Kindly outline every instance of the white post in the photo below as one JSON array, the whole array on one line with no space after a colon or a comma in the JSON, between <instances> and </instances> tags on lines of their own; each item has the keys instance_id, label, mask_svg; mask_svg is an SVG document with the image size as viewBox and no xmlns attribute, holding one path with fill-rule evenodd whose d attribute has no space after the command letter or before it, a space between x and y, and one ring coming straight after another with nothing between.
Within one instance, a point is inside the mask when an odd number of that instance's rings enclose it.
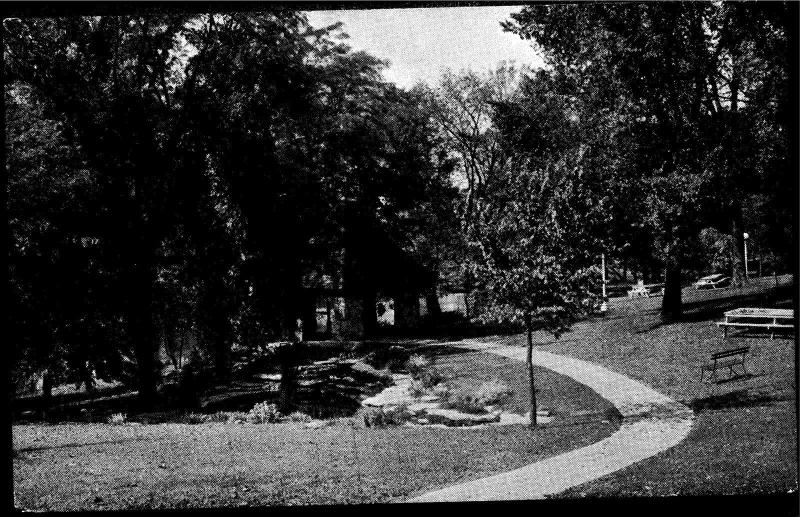
<instances>
[{"instance_id":1,"label":"white post","mask_svg":"<svg viewBox=\"0 0 800 517\"><path fill-rule=\"evenodd\" d=\"M604 253L601 254L602 282L602 298L603 300L600 309L601 312L604 313L607 311L607 307L606 298L607 300L606 291L606 274L605 257Z\"/></svg>"},{"instance_id":2,"label":"white post","mask_svg":"<svg viewBox=\"0 0 800 517\"><path fill-rule=\"evenodd\" d=\"M744 234L743 232L744 242L744 255L745 282L746 284L749 278L748 264L747 245L747 239L749 238L749 234L745 232Z\"/></svg>"}]
</instances>

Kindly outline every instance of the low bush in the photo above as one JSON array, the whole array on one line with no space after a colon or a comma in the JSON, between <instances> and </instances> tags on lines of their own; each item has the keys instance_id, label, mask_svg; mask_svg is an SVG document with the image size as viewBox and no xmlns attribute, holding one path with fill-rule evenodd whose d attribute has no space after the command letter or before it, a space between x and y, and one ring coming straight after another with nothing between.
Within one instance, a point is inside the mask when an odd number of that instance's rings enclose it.
<instances>
[{"instance_id":1,"label":"low bush","mask_svg":"<svg viewBox=\"0 0 800 517\"><path fill-rule=\"evenodd\" d=\"M280 419L280 415L275 404L264 402L256 404L247 414L247 421L255 424L272 423L276 422Z\"/></svg>"},{"instance_id":2,"label":"low bush","mask_svg":"<svg viewBox=\"0 0 800 517\"><path fill-rule=\"evenodd\" d=\"M450 393L444 403L443 406L448 409L454 409L465 413L480 414L485 412L485 404L478 400L476 398L472 392L468 392L458 391L460 392Z\"/></svg>"},{"instance_id":3,"label":"low bush","mask_svg":"<svg viewBox=\"0 0 800 517\"><path fill-rule=\"evenodd\" d=\"M383 408L384 420L387 425L401 425L408 421L412 416L406 404L400 404L400 405Z\"/></svg>"},{"instance_id":4,"label":"low bush","mask_svg":"<svg viewBox=\"0 0 800 517\"><path fill-rule=\"evenodd\" d=\"M409 389L409 394L413 397L417 398L421 397L426 394L427 390L422 381L420 380L413 379L410 384Z\"/></svg>"},{"instance_id":5,"label":"low bush","mask_svg":"<svg viewBox=\"0 0 800 517\"><path fill-rule=\"evenodd\" d=\"M406 362L406 368L412 378L419 379L425 370L427 370L432 364L429 358L418 354L412 354Z\"/></svg>"},{"instance_id":6,"label":"low bush","mask_svg":"<svg viewBox=\"0 0 800 517\"><path fill-rule=\"evenodd\" d=\"M444 375L436 368L431 366L422 371L419 379L425 389L431 389L435 386L441 383L444 379Z\"/></svg>"},{"instance_id":7,"label":"low bush","mask_svg":"<svg viewBox=\"0 0 800 517\"><path fill-rule=\"evenodd\" d=\"M305 413L299 411L295 411L290 414L286 417L288 421L294 422L307 423L312 421L312 417Z\"/></svg>"},{"instance_id":8,"label":"low bush","mask_svg":"<svg viewBox=\"0 0 800 517\"><path fill-rule=\"evenodd\" d=\"M444 406L448 408L468 413L479 414L485 411L486 406L500 404L506 401L513 393L506 383L496 379L483 382L478 388L473 390L462 388L448 392L445 401Z\"/></svg>"},{"instance_id":9,"label":"low bush","mask_svg":"<svg viewBox=\"0 0 800 517\"><path fill-rule=\"evenodd\" d=\"M124 425L127 421L127 415L124 413L113 413L109 418L108 423L112 425Z\"/></svg>"},{"instance_id":10,"label":"low bush","mask_svg":"<svg viewBox=\"0 0 800 517\"><path fill-rule=\"evenodd\" d=\"M381 427L385 426L385 421L384 414L381 408L367 407L362 410L362 416L365 427Z\"/></svg>"},{"instance_id":11,"label":"low bush","mask_svg":"<svg viewBox=\"0 0 800 517\"><path fill-rule=\"evenodd\" d=\"M497 379L493 379L483 382L475 391L475 399L485 405L495 405L504 403L513 393L509 386L504 382Z\"/></svg>"},{"instance_id":12,"label":"low bush","mask_svg":"<svg viewBox=\"0 0 800 517\"><path fill-rule=\"evenodd\" d=\"M432 395L433 395L441 400L446 400L450 392L450 390L447 385L443 383L439 383L433 387L431 391Z\"/></svg>"},{"instance_id":13,"label":"low bush","mask_svg":"<svg viewBox=\"0 0 800 517\"><path fill-rule=\"evenodd\" d=\"M187 424L200 424L207 423L211 421L211 415L199 413L191 412L184 415L183 422Z\"/></svg>"},{"instance_id":14,"label":"low bush","mask_svg":"<svg viewBox=\"0 0 800 517\"><path fill-rule=\"evenodd\" d=\"M401 405L377 408L371 407L366 408L362 411L362 415L365 427L384 427L394 425L401 425L408 421L413 416L406 405Z\"/></svg>"},{"instance_id":15,"label":"low bush","mask_svg":"<svg viewBox=\"0 0 800 517\"><path fill-rule=\"evenodd\" d=\"M233 412L219 412L214 415L216 418L219 414L220 421L226 423L243 423L247 422L248 417L248 413L237 411Z\"/></svg>"}]
</instances>

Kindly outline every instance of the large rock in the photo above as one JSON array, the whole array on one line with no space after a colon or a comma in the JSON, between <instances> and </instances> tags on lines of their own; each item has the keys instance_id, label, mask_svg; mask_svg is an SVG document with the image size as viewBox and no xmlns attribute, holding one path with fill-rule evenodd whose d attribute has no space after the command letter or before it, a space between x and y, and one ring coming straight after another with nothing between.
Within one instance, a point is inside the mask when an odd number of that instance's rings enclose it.
<instances>
[{"instance_id":1,"label":"large rock","mask_svg":"<svg viewBox=\"0 0 800 517\"><path fill-rule=\"evenodd\" d=\"M439 408L440 403L436 402L430 401L428 402L419 402L408 405L408 411L415 415L419 414L423 414L432 409Z\"/></svg>"},{"instance_id":2,"label":"large rock","mask_svg":"<svg viewBox=\"0 0 800 517\"><path fill-rule=\"evenodd\" d=\"M475 425L498 422L500 421L500 412L487 413L483 414L475 414L463 413L459 411L451 409L432 408L427 411L427 419L430 423L439 424L456 427Z\"/></svg>"},{"instance_id":3,"label":"large rock","mask_svg":"<svg viewBox=\"0 0 800 517\"><path fill-rule=\"evenodd\" d=\"M387 383L391 383L393 380L391 373L387 370L378 370L363 362L359 361L355 361L351 366L351 370L354 374L362 377Z\"/></svg>"},{"instance_id":4,"label":"large rock","mask_svg":"<svg viewBox=\"0 0 800 517\"><path fill-rule=\"evenodd\" d=\"M361 402L366 406L378 407L390 405L395 405L407 404L413 400L406 386L399 386L395 385L385 389L376 395L368 398Z\"/></svg>"}]
</instances>

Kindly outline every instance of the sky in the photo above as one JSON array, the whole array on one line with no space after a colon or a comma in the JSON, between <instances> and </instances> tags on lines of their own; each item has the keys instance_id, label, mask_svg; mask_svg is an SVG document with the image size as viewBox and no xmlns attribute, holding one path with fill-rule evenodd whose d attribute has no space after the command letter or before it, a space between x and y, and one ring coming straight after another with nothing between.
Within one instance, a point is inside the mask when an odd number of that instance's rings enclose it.
<instances>
[{"instance_id":1,"label":"sky","mask_svg":"<svg viewBox=\"0 0 800 517\"><path fill-rule=\"evenodd\" d=\"M496 68L501 61L514 62L519 66L541 67L542 61L530 44L513 34L504 32L499 23L508 18L508 14L521 10L518 6L480 6L476 7L452 7L323 11L311 11L306 13L312 26L318 28L342 21L342 30L350 36L346 43L354 50L363 50L379 58L389 60L390 64L383 77L407 89L420 81L435 85L444 70L449 68L454 72L470 69L476 72L484 72Z\"/></svg>"}]
</instances>

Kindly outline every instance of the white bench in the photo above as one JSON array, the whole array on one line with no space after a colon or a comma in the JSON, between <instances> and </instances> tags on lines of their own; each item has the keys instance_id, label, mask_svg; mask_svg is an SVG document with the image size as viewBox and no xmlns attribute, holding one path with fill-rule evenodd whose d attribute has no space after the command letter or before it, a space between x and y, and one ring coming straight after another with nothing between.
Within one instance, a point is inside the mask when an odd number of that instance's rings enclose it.
<instances>
[{"instance_id":1,"label":"white bench","mask_svg":"<svg viewBox=\"0 0 800 517\"><path fill-rule=\"evenodd\" d=\"M727 338L727 332L729 328L762 329L769 331L772 339L774 338L775 330L795 330L793 309L755 308L739 308L724 313L725 320L721 322L715 322L717 326L723 328L724 332L724 338Z\"/></svg>"}]
</instances>

